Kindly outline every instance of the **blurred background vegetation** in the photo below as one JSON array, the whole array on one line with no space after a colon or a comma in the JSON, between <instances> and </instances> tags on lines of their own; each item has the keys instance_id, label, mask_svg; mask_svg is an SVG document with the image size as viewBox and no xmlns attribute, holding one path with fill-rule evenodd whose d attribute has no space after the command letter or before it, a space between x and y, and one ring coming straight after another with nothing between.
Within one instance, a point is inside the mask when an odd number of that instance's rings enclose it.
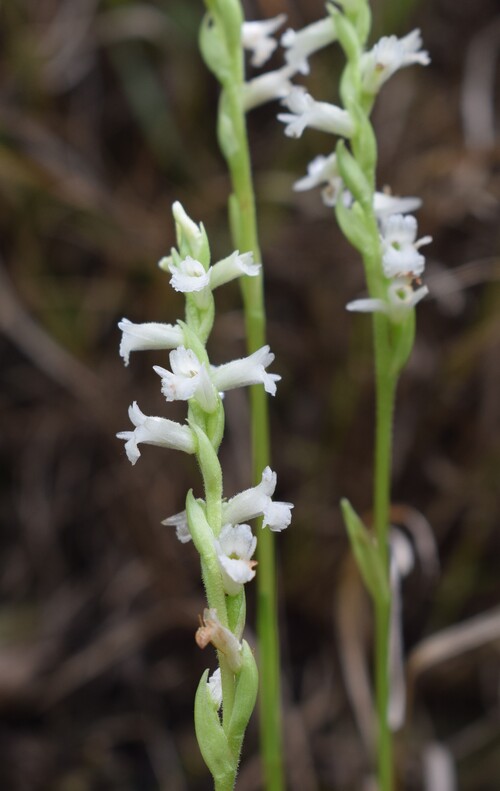
<instances>
[{"instance_id":1,"label":"blurred background vegetation","mask_svg":"<svg viewBox=\"0 0 500 791\"><path fill-rule=\"evenodd\" d=\"M134 355L127 370L119 360L117 320L174 321L183 305L155 264L174 244L170 205L176 198L207 227L216 258L231 252L226 223L228 180L213 131L218 90L196 51L202 0L4 0L0 9L0 350L1 362L0 787L8 791L207 791L211 786L195 743L191 703L202 670L215 659L195 646L193 636L203 604L196 553L159 522L182 508L186 490L200 481L191 458L149 447L132 470L114 433L128 427L127 406L136 398L145 412L182 419L184 408L166 407L151 369L159 354ZM425 200L418 219L421 233L434 235L425 278L432 294L418 307L418 342L400 388L396 419L393 517L414 543L417 567L404 585L404 630L408 662L409 712L397 742L400 788L445 791L443 770L452 765L461 791L494 791L500 787L500 495L500 321L499 254L500 148L498 138L500 17L497 0L380 0L374 4L375 36L421 27L433 65L403 71L384 88L373 115L380 143L380 184ZM279 498L296 503L293 525L279 539L286 753L289 791L349 791L362 788L369 772L370 706L365 694L370 650L370 610L350 561L337 503L343 494L369 519L373 417L369 319L347 315L343 305L363 292L362 268L316 193L294 194L290 188L314 155L331 151L332 138L310 131L298 142L285 139L273 105L254 112L249 119L265 263L270 342L283 380L272 404L273 464L279 476ZM227 396L227 432L222 451L228 496L250 484L246 393ZM218 316L211 344L212 359L220 363L243 353L243 326L237 286L218 292ZM245 5L248 19L288 13L288 26L299 27L324 15L319 0L249 0ZM334 48L317 55L308 85L315 98L335 101L341 56ZM261 789L255 718L246 741L238 791ZM253 594L250 586L249 638L252 644Z\"/></svg>"}]
</instances>

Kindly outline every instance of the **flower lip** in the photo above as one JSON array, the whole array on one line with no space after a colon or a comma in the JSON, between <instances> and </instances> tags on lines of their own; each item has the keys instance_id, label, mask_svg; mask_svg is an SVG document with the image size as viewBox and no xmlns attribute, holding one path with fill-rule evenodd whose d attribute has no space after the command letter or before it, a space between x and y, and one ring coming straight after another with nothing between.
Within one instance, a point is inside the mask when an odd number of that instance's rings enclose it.
<instances>
[{"instance_id":1,"label":"flower lip","mask_svg":"<svg viewBox=\"0 0 500 791\"><path fill-rule=\"evenodd\" d=\"M251 560L255 550L257 541L248 524L239 524L235 525L227 524L222 529L218 538L214 540L214 544L226 593L230 595L235 595L240 592L244 584L254 578L256 561Z\"/></svg>"},{"instance_id":2,"label":"flower lip","mask_svg":"<svg viewBox=\"0 0 500 791\"><path fill-rule=\"evenodd\" d=\"M201 291L209 285L209 275L201 263L189 255L177 264L171 260L168 266L172 276L170 282L175 291L184 293L188 293Z\"/></svg>"}]
</instances>

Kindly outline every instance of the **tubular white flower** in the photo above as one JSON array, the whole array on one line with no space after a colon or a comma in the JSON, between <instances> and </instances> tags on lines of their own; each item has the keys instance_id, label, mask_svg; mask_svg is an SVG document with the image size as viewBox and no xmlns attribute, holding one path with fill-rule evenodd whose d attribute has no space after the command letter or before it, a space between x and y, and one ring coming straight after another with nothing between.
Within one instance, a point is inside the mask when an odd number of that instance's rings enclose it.
<instances>
[{"instance_id":1,"label":"tubular white flower","mask_svg":"<svg viewBox=\"0 0 500 791\"><path fill-rule=\"evenodd\" d=\"M253 253L251 252L240 254L239 251L235 251L228 257L218 262L209 269L209 283L212 290L233 280L244 275L251 276L258 276L262 264L253 262Z\"/></svg>"},{"instance_id":2,"label":"tubular white flower","mask_svg":"<svg viewBox=\"0 0 500 791\"><path fill-rule=\"evenodd\" d=\"M315 101L303 86L295 86L288 96L282 102L292 113L278 114L278 120L286 124L285 131L286 136L297 138L301 136L305 128L307 127L350 138L354 131L354 123L347 111L329 103Z\"/></svg>"},{"instance_id":3,"label":"tubular white flower","mask_svg":"<svg viewBox=\"0 0 500 791\"><path fill-rule=\"evenodd\" d=\"M332 207L335 205L342 190L342 180L338 170L336 154L333 153L328 156L318 156L310 162L307 168L307 175L295 182L293 187L295 191L304 191L315 188L322 185L326 185L322 191L322 198L325 205Z\"/></svg>"},{"instance_id":4,"label":"tubular white flower","mask_svg":"<svg viewBox=\"0 0 500 791\"><path fill-rule=\"evenodd\" d=\"M214 544L222 576L225 591L229 595L236 595L242 590L243 585L255 577L255 569L256 561L251 560L256 547L257 541L248 524L225 524L220 533L219 538L214 540Z\"/></svg>"},{"instance_id":5,"label":"tubular white flower","mask_svg":"<svg viewBox=\"0 0 500 791\"><path fill-rule=\"evenodd\" d=\"M161 377L161 390L167 401L181 400L185 401L195 396L205 411L211 412L217 407L217 396L205 365L200 362L196 354L191 350L182 346L172 351L169 356L171 371L159 366L153 366L154 371Z\"/></svg>"},{"instance_id":6,"label":"tubular white flower","mask_svg":"<svg viewBox=\"0 0 500 791\"><path fill-rule=\"evenodd\" d=\"M421 246L428 244L432 241L432 237L426 236L416 241L417 229L417 220L412 216L405 216L396 213L381 221L382 262L385 275L390 278L406 275L417 278L423 273L425 265L425 258L418 251Z\"/></svg>"},{"instance_id":7,"label":"tubular white flower","mask_svg":"<svg viewBox=\"0 0 500 791\"><path fill-rule=\"evenodd\" d=\"M209 275L201 263L190 256L188 256L177 264L172 260L169 261L168 268L172 276L170 280L170 284L176 291L184 293L189 293L201 291L209 285Z\"/></svg>"},{"instance_id":8,"label":"tubular white flower","mask_svg":"<svg viewBox=\"0 0 500 791\"><path fill-rule=\"evenodd\" d=\"M243 84L243 103L245 111L247 112L270 101L285 98L293 90L294 86L290 79L297 71L288 65L275 70L262 74Z\"/></svg>"},{"instance_id":9,"label":"tubular white flower","mask_svg":"<svg viewBox=\"0 0 500 791\"><path fill-rule=\"evenodd\" d=\"M192 538L188 525L186 511L184 511L162 520L161 524L167 526L175 526L177 539L184 544L190 542Z\"/></svg>"},{"instance_id":10,"label":"tubular white flower","mask_svg":"<svg viewBox=\"0 0 500 791\"><path fill-rule=\"evenodd\" d=\"M125 366L129 366L129 359L131 351L138 351L158 349L170 349L175 348L183 342L183 333L181 328L177 325L162 323L145 323L137 324L133 323L124 317L117 325L122 332L119 352L124 361Z\"/></svg>"},{"instance_id":11,"label":"tubular white flower","mask_svg":"<svg viewBox=\"0 0 500 791\"><path fill-rule=\"evenodd\" d=\"M267 373L266 367L274 361L274 354L270 352L270 348L266 345L247 357L240 359L215 367L211 367L211 379L216 388L220 392L239 387L263 383L265 391L272 395L276 394L276 382L280 380L282 376Z\"/></svg>"},{"instance_id":12,"label":"tubular white flower","mask_svg":"<svg viewBox=\"0 0 500 791\"><path fill-rule=\"evenodd\" d=\"M308 62L308 57L317 51L327 46L335 41L337 37L333 18L330 16L311 24L298 31L289 28L283 35L281 39L281 45L286 49L285 58L288 64L302 74L308 74L310 70Z\"/></svg>"},{"instance_id":13,"label":"tubular white flower","mask_svg":"<svg viewBox=\"0 0 500 791\"><path fill-rule=\"evenodd\" d=\"M286 14L281 14L271 19L259 21L244 22L242 26L242 46L253 53L250 61L253 66L260 67L268 60L277 47L277 41L271 36L286 22Z\"/></svg>"},{"instance_id":14,"label":"tubular white flower","mask_svg":"<svg viewBox=\"0 0 500 791\"><path fill-rule=\"evenodd\" d=\"M222 704L222 694L221 671L218 667L214 672L209 678L207 682L208 689L212 700L217 710L219 710Z\"/></svg>"},{"instance_id":15,"label":"tubular white flower","mask_svg":"<svg viewBox=\"0 0 500 791\"><path fill-rule=\"evenodd\" d=\"M346 309L352 312L380 312L386 314L393 322L398 322L404 319L408 312L429 293L427 286L422 286L415 291L408 282L402 279L397 279L389 285L387 293L387 301L371 298L357 300L350 302L346 305Z\"/></svg>"},{"instance_id":16,"label":"tubular white flower","mask_svg":"<svg viewBox=\"0 0 500 791\"><path fill-rule=\"evenodd\" d=\"M190 454L195 453L195 445L191 431L189 427L170 420L154 416L146 416L134 401L129 408L129 418L135 427L134 431L127 431L119 432L116 436L120 439L125 440L125 451L130 462L134 465L141 455L137 445L142 443L180 450Z\"/></svg>"},{"instance_id":17,"label":"tubular white flower","mask_svg":"<svg viewBox=\"0 0 500 791\"><path fill-rule=\"evenodd\" d=\"M222 516L223 522L228 522L233 524L253 519L260 516L264 516L263 526L267 526L274 531L281 531L290 525L292 504L284 502L273 502L271 498L275 491L277 480L276 473L268 466L263 470L261 482L257 485L239 493L222 505Z\"/></svg>"},{"instance_id":18,"label":"tubular white flower","mask_svg":"<svg viewBox=\"0 0 500 791\"><path fill-rule=\"evenodd\" d=\"M400 40L397 36L382 37L371 50L363 55L361 61L361 69L363 85L366 92L376 94L383 84L399 69L414 64L427 65L431 62L428 52L420 49L422 45L420 30L416 29Z\"/></svg>"}]
</instances>

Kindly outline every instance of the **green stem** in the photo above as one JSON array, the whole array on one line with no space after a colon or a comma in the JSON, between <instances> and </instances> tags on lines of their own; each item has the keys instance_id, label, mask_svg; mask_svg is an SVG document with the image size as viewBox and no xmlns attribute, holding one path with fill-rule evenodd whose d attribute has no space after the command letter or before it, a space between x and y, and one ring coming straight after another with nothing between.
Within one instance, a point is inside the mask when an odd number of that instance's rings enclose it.
<instances>
[{"instance_id":1,"label":"green stem","mask_svg":"<svg viewBox=\"0 0 500 791\"><path fill-rule=\"evenodd\" d=\"M374 338L376 373L376 426L374 492L374 520L378 547L387 578L389 581L389 540L392 432L393 414L397 377L390 373L391 363L387 320L385 316L374 314ZM377 752L379 791L393 791L393 782L392 735L388 721L389 687L389 651L391 600L385 601L381 596L375 600L375 673L378 731L378 747Z\"/></svg>"},{"instance_id":2,"label":"green stem","mask_svg":"<svg viewBox=\"0 0 500 791\"><path fill-rule=\"evenodd\" d=\"M280 791L284 788L281 729L280 662L277 611L277 596L274 537L270 530L259 531L257 550L258 567L257 582L257 633L259 641L260 669L259 707L260 711L260 735L266 791ZM233 225L234 244L243 252L252 251L256 262L262 261L258 240L254 191L245 116L241 103L240 93L235 92L229 97L235 127L238 131L239 155L236 161L229 163L234 194L237 204L239 221ZM270 463L269 420L267 395L261 386L251 387L250 395L253 472L254 483L260 482L263 469ZM246 277L241 279L244 305L247 345L248 354L252 353L264 345L266 341L266 324L262 270L257 277Z\"/></svg>"}]
</instances>

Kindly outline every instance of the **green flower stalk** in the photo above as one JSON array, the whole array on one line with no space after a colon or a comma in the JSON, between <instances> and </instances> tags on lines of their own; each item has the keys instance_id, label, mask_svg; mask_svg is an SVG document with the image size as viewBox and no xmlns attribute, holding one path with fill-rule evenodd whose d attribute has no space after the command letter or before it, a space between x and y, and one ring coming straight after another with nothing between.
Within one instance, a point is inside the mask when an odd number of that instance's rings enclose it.
<instances>
[{"instance_id":1,"label":"green flower stalk","mask_svg":"<svg viewBox=\"0 0 500 791\"><path fill-rule=\"evenodd\" d=\"M261 67L278 45L272 36L285 21L284 15L260 22L245 22L240 0L205 0L207 11L200 33L200 48L206 64L221 84L218 118L218 140L229 169L232 191L229 200L229 213L233 242L238 248L252 251L256 260L262 261L259 246L255 201L245 114L266 102L287 96L292 87L290 79L299 69L292 63L245 81L244 49L251 52L251 65ZM266 791L282 791L284 786L281 738L281 706L279 664L279 646L274 544L272 535L267 532L259 543L258 552L259 567L257 609L257 630L259 645L261 679L260 696L260 721L262 757ZM254 278L242 277L241 284L244 304L248 353L252 353L266 342L265 312L262 272ZM262 468L270 463L269 422L267 403L261 390L253 388L251 394L251 414L254 481L258 481Z\"/></svg>"},{"instance_id":2,"label":"green flower stalk","mask_svg":"<svg viewBox=\"0 0 500 791\"><path fill-rule=\"evenodd\" d=\"M273 501L277 475L266 465L259 483L227 500L223 497L223 478L218 453L224 430L223 393L236 387L257 385L273 396L280 377L267 371L274 358L268 346L263 346L247 357L218 366L211 366L206 346L215 318L213 290L235 278L259 276L260 264L254 263L252 252L234 253L212 265L208 240L204 228L191 220L178 202L172 207L176 223L177 247L159 266L169 274L172 287L186 296L185 320L172 325L156 323L135 324L124 318L119 324L122 334L120 352L127 365L132 351L170 349L170 369L154 366L167 402L178 400L188 402L187 422L183 424L161 417L144 415L135 401L128 413L134 429L117 434L125 443L126 454L133 465L139 460L141 443L176 449L196 456L203 480L204 498L195 498L192 491L187 494L185 511L165 520L164 524L175 526L178 538L183 544L192 541L199 554L208 607L204 611L203 624L196 633L196 642L203 648L211 643L217 651L219 667L209 679L207 670L200 681L195 702L195 729L201 752L213 777L216 791L230 791L234 787L244 733L255 703L258 683L257 669L251 649L242 637L246 614L244 585L255 577L255 562L252 558L258 541L247 521L258 518L267 529L260 534L283 531L291 521L291 504Z\"/></svg>"},{"instance_id":3,"label":"green flower stalk","mask_svg":"<svg viewBox=\"0 0 500 791\"><path fill-rule=\"evenodd\" d=\"M287 34L287 61L300 63L302 74L309 71L308 57L328 43L338 40L348 61L340 79L341 107L315 100L304 87L295 87L283 101L288 111L277 116L285 125L285 135L298 138L309 127L342 137L330 155L317 157L309 166L307 175L294 185L298 192L321 185L324 204L334 207L340 229L362 256L369 297L348 303L348 311L372 312L376 387L376 425L374 475L374 533L368 530L347 501L342 501L342 510L350 541L362 578L373 600L375 613L375 676L378 728L377 754L379 791L391 791L393 787L392 735L389 713L391 709L390 651L395 574L391 575L389 523L393 410L398 378L412 350L415 330L415 305L427 294L428 288L420 285L426 262L419 248L431 241L430 237L417 238L417 221L406 213L420 207L418 198L400 198L376 190L377 144L369 116L378 91L397 70L415 63L425 65L430 62L427 52L421 50L420 32L416 30L400 40L396 36L383 37L372 49L365 49L371 22L368 0L338 0L337 4L328 6L329 17L301 31Z\"/></svg>"}]
</instances>

